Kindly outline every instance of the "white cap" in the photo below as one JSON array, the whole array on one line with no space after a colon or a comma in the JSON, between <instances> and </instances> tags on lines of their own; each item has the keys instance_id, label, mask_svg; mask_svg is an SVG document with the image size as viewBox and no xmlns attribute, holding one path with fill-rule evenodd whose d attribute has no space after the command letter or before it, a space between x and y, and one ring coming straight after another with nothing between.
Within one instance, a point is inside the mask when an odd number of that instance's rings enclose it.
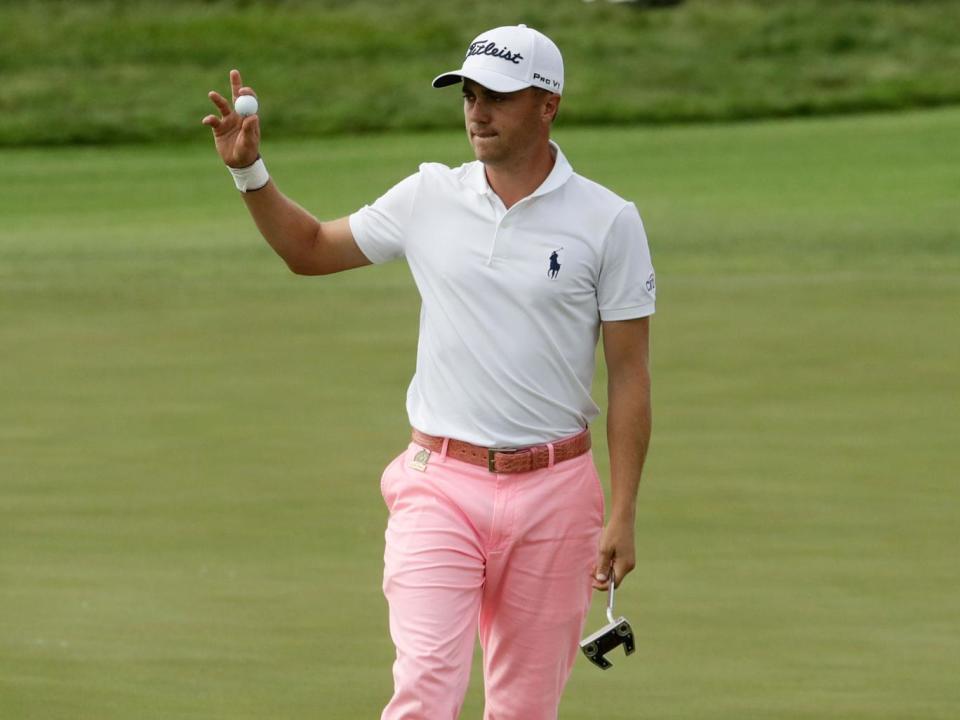
<instances>
[{"instance_id":1,"label":"white cap","mask_svg":"<svg viewBox=\"0 0 960 720\"><path fill-rule=\"evenodd\" d=\"M461 68L440 75L433 80L433 86L438 88L458 83L463 78L468 78L495 92L511 92L534 86L561 95L564 81L563 59L559 50L552 40L538 31L521 24L516 26L506 26L495 28L478 36L469 46Z\"/></svg>"}]
</instances>

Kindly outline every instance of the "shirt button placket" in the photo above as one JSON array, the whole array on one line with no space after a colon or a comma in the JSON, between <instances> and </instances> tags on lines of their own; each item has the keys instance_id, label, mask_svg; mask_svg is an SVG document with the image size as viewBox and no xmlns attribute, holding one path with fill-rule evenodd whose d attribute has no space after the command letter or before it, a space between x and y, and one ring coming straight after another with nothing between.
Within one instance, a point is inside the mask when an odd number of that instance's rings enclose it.
<instances>
[{"instance_id":1,"label":"shirt button placket","mask_svg":"<svg viewBox=\"0 0 960 720\"><path fill-rule=\"evenodd\" d=\"M498 243L501 243L508 234L509 220L505 214L497 223L492 238L490 251L487 264L490 265L496 253Z\"/></svg>"}]
</instances>

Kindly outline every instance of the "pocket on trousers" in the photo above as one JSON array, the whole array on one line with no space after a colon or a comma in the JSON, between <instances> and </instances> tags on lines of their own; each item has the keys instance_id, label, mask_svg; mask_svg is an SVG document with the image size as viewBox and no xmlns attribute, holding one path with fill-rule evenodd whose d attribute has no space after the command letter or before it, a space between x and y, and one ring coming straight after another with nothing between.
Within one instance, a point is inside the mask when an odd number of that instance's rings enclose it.
<instances>
[{"instance_id":1,"label":"pocket on trousers","mask_svg":"<svg viewBox=\"0 0 960 720\"><path fill-rule=\"evenodd\" d=\"M399 455L386 467L381 476L380 483L380 492L388 510L392 510L394 504L396 499L396 494L393 489L395 485L398 474L402 476L407 452L406 450Z\"/></svg>"}]
</instances>

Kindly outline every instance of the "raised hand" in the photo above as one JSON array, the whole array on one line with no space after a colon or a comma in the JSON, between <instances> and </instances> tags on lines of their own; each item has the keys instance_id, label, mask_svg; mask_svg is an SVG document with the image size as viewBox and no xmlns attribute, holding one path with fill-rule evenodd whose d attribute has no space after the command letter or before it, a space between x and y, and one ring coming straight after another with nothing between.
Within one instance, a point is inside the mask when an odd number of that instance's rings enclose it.
<instances>
[{"instance_id":1,"label":"raised hand","mask_svg":"<svg viewBox=\"0 0 960 720\"><path fill-rule=\"evenodd\" d=\"M217 151L226 165L236 168L247 167L255 162L259 154L260 133L259 118L256 114L244 117L235 112L231 104L217 92L211 91L208 96L220 112L220 118L212 114L203 118L202 123L212 129ZM239 71L235 69L229 71L233 102L241 95L251 95L256 96L252 88L243 86Z\"/></svg>"}]
</instances>

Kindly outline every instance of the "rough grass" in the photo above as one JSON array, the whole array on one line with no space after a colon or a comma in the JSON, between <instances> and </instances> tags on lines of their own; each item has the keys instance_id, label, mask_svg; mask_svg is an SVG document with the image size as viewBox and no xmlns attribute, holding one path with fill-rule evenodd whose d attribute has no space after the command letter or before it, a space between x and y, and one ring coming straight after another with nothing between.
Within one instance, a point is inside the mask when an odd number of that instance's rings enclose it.
<instances>
[{"instance_id":1,"label":"rough grass","mask_svg":"<svg viewBox=\"0 0 960 720\"><path fill-rule=\"evenodd\" d=\"M478 3L467 0L390 2L263 2L184 2L33 0L0 4L0 145L73 143L164 142L194 136L200 118L210 110L205 92L215 88L225 91L227 70L236 65L263 98L263 119L273 137L450 127L460 113L456 90L432 91L427 83L436 73L456 66L467 42L482 29L521 21L544 30L557 40L567 60L567 90L560 119L563 124L649 123L831 113L944 104L960 101L960 50L955 30L960 24L960 4L946 0L905 1L813 0L798 2L688 0L677 7L645 10L620 4L574 0Z\"/></svg>"},{"instance_id":2,"label":"rough grass","mask_svg":"<svg viewBox=\"0 0 960 720\"><path fill-rule=\"evenodd\" d=\"M11 150L5 154L0 210L0 718L15 720L375 718L390 692L391 652L379 584L385 511L376 489L381 468L405 443L404 391L414 364L418 303L402 263L313 279L292 277L258 237L211 146ZM660 129L565 129L557 137L576 168L638 201L650 232L660 293L653 338L656 425L638 521L639 565L617 598L639 635L638 653L604 674L579 660L562 709L564 718L954 720L960 701L960 573L954 552L960 524L957 307L960 303L957 110L889 116ZM427 158L460 163L470 152L459 132L268 143L263 150L281 187L325 217L350 212ZM464 718L478 718L482 691L475 671ZM604 424L597 422L597 458L606 477ZM602 370L594 392L604 405Z\"/></svg>"}]
</instances>

